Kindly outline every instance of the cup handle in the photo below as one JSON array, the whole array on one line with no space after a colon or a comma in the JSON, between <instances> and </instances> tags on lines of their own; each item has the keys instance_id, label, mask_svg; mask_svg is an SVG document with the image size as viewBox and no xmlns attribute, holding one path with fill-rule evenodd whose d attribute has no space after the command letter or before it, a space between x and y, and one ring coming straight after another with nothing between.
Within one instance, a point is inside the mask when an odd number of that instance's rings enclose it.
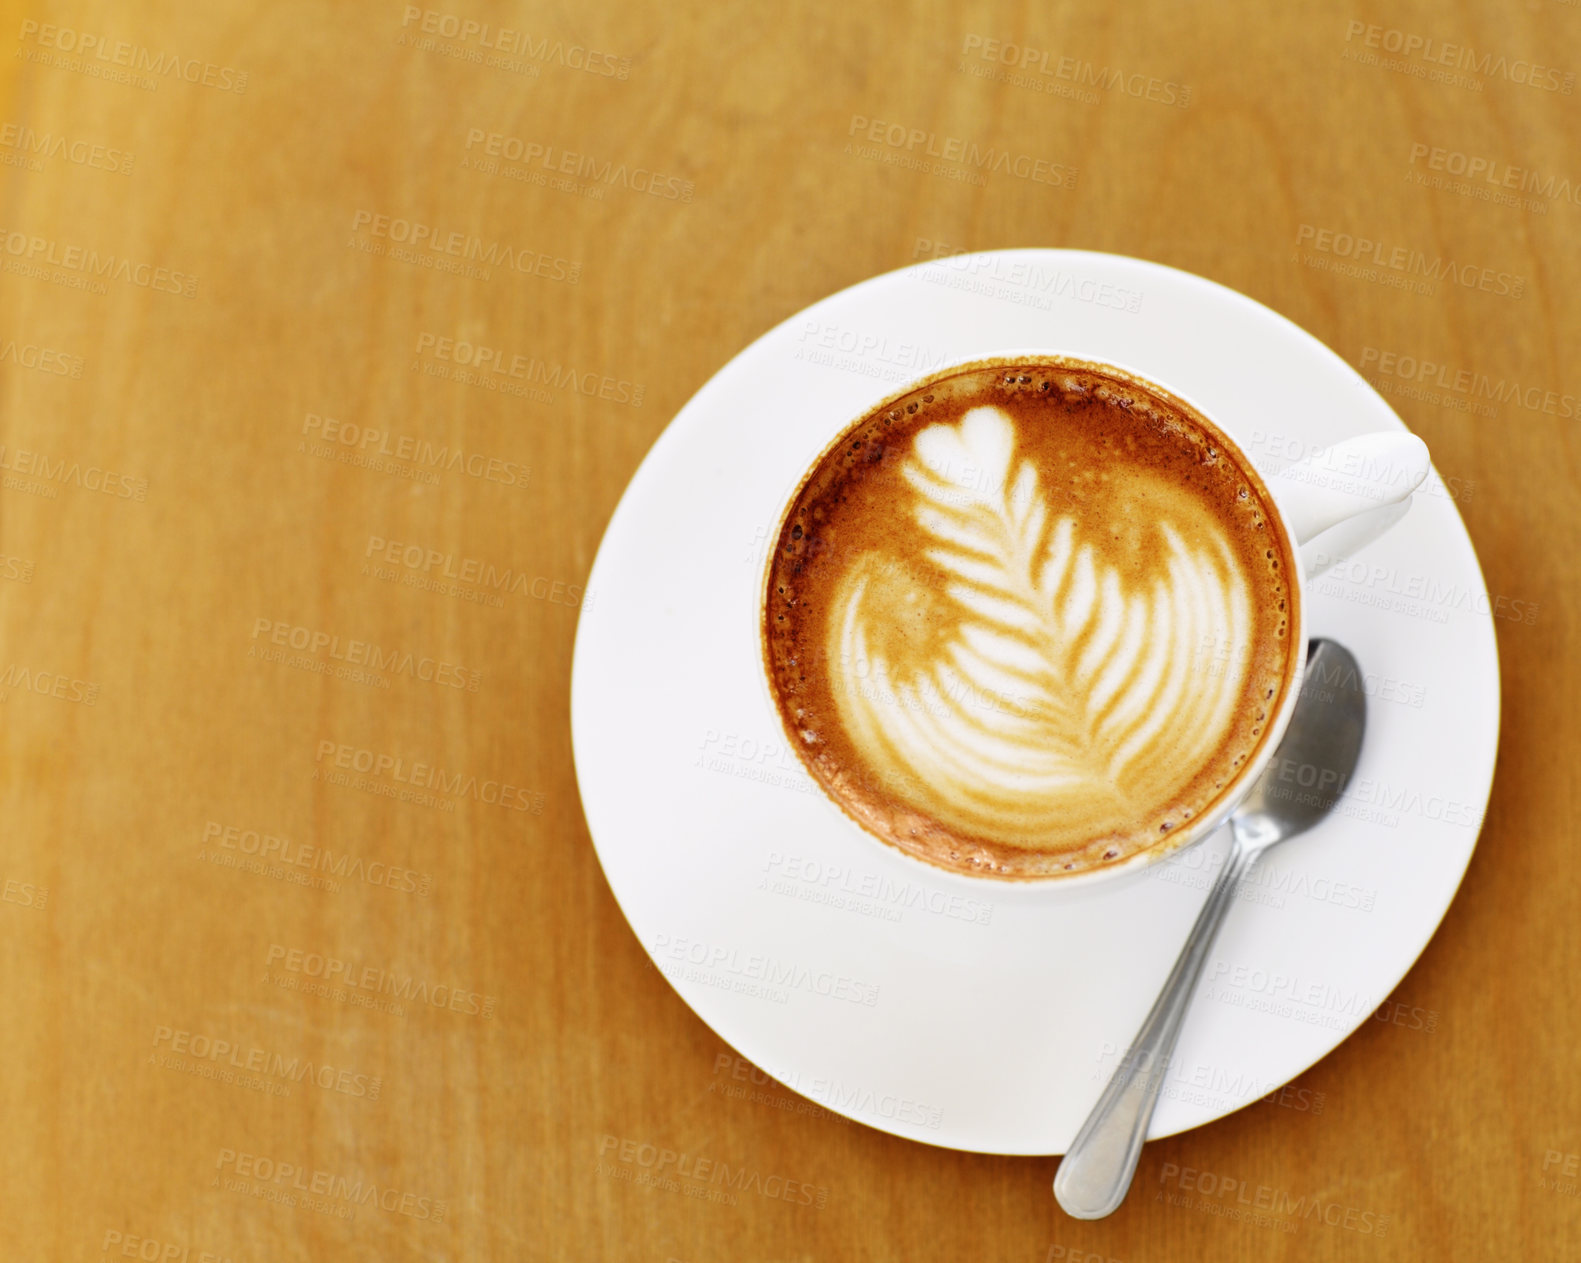
<instances>
[{"instance_id":1,"label":"cup handle","mask_svg":"<svg viewBox=\"0 0 1581 1263\"><path fill-rule=\"evenodd\" d=\"M1431 465L1427 447L1419 437L1405 432L1382 432L1349 439L1314 453L1264 480L1272 491L1301 558L1304 574L1309 580L1345 560L1388 530L1408 512L1413 491L1425 478ZM1322 548L1311 547L1321 537Z\"/></svg>"}]
</instances>

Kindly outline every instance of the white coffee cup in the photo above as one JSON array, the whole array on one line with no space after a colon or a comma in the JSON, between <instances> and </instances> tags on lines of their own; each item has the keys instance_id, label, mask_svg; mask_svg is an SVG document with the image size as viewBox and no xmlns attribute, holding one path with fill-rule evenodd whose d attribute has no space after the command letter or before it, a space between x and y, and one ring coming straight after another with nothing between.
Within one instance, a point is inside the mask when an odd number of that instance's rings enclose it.
<instances>
[{"instance_id":1,"label":"white coffee cup","mask_svg":"<svg viewBox=\"0 0 1581 1263\"><path fill-rule=\"evenodd\" d=\"M830 432L824 452L829 451L852 424L889 402L967 366L993 362L1032 364L1060 360L1084 363L1136 381L1140 387L1184 402L1219 431L1237 465L1258 477L1270 503L1273 529L1281 534L1291 556L1297 558L1295 618L1288 632L1302 657L1294 686L1286 689L1255 756L1240 769L1230 787L1215 800L1212 808L1174 829L1166 840L1110 863L1069 873L1057 872L1011 880L947 869L907 855L938 879L968 882L979 893L985 884L1067 888L1142 868L1205 839L1221 825L1249 794L1274 755L1298 700L1308 640L1306 617L1310 582L1349 558L1401 520L1410 509L1412 494L1430 472L1429 452L1420 437L1404 432L1380 432L1351 438L1312 453L1275 473L1265 473L1212 412L1142 368L1046 349L996 351L937 366L921 377L889 392ZM776 520L782 524L807 471L801 471L793 490L786 494ZM759 619L773 559L770 555L757 588ZM890 852L897 850L847 818L850 826ZM764 671L759 678L772 698L772 685Z\"/></svg>"}]
</instances>

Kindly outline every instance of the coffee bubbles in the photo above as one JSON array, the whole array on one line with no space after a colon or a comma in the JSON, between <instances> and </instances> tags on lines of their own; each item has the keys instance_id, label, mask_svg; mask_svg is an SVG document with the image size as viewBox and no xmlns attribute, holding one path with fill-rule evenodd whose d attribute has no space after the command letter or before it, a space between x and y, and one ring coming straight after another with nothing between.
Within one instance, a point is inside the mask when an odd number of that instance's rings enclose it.
<instances>
[{"instance_id":1,"label":"coffee bubbles","mask_svg":"<svg viewBox=\"0 0 1581 1263\"><path fill-rule=\"evenodd\" d=\"M1120 862L1143 849L1170 846L1169 832L1211 809L1255 755L1300 660L1287 632L1293 611L1292 562L1260 482L1213 426L1178 400L1103 366L1052 361L968 366L925 382L856 423L822 455L786 512L766 574L763 632L768 676L790 741L813 775L842 810L882 840L943 868L1011 879L1057 876ZM875 784L905 785L904 792L874 792Z\"/></svg>"}]
</instances>

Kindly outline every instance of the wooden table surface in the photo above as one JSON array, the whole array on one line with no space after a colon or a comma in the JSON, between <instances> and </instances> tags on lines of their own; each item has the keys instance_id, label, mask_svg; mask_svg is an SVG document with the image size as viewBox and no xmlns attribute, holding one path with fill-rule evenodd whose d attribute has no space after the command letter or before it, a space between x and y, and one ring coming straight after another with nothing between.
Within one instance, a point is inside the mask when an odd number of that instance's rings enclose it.
<instances>
[{"instance_id":1,"label":"wooden table surface","mask_svg":"<svg viewBox=\"0 0 1581 1263\"><path fill-rule=\"evenodd\" d=\"M1561 1259L1581 1241L1578 809L1577 500L1581 314L1581 9L1574 4L1220 5L565 5L458 0L324 4L20 2L0 26L0 464L0 978L0 1253L6 1260L1022 1260ZM1284 1096L1146 1148L1131 1202L1105 1223L1068 1220L1048 1192L1055 1162L939 1151L824 1114L738 1060L654 971L615 904L587 837L569 746L568 678L579 604L596 547L629 476L677 409L731 356L769 327L835 290L932 253L1004 246L1077 246L1155 259L1238 288L1307 328L1367 375L1430 445L1496 595L1504 712L1498 774L1476 858L1443 926L1389 1003ZM727 1204L639 1181L648 1143L813 1187L814 1204L753 1189ZM968 145L1017 159L986 174L969 163ZM1321 1213L1248 1214L1302 1196ZM1456 265L1426 284L1414 258Z\"/></svg>"}]
</instances>

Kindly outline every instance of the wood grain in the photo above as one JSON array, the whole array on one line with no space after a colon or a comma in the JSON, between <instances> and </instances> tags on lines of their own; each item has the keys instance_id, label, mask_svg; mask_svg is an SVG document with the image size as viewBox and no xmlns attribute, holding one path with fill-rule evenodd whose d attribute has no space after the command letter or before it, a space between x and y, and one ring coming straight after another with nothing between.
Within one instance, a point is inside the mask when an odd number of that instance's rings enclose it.
<instances>
[{"instance_id":1,"label":"wood grain","mask_svg":"<svg viewBox=\"0 0 1581 1263\"><path fill-rule=\"evenodd\" d=\"M1551 1259L1581 1237L1577 864L1577 424L1581 275L1575 74L1581 72L1581 10L1563 3L1354 6L991 4L572 6L429 0L416 4L7 4L0 146L0 669L2 1027L0 1233L4 1258L809 1260L814 1259ZM827 1116L740 1064L653 970L610 896L583 825L568 740L568 674L581 587L620 491L669 418L720 365L767 328L828 293L936 249L1050 244L1138 254L1217 279L1285 313L1365 371L1434 450L1508 616L1497 619L1504 692L1500 768L1479 850L1446 922L1385 1010L1276 1100L1147 1148L1132 1201L1103 1224L1066 1220L1048 1193L1054 1163L936 1151ZM748 1193L727 1206L601 1174L605 1137L669 1147L824 1189L821 1208ZM1073 189L997 172L978 183L894 164L905 150L861 139L874 122L1030 155L1075 171ZM1356 276L1325 232L1473 264L1473 282L1411 293L1388 263ZM1226 1186L1340 1206L1340 1219L1235 1220ZM523 358L516 394L462 376L458 343ZM540 183L486 165L491 133L535 146ZM396 223L424 225L458 273L399 258ZM1521 390L1489 415L1469 411L1460 371ZM359 1002L388 977L424 992L398 1011ZM452 790L437 803L387 797L438 769ZM1448 386L1406 380L1388 354L1446 365ZM603 163L660 173L655 192L596 177ZM1048 53L1004 79L992 41ZM474 578L462 593L413 584L447 568ZM512 572L496 602L476 601L484 568ZM596 174L554 184L549 149ZM1536 173L1536 187L1503 202L1509 169ZM1437 186L1476 158L1488 163L1464 188Z\"/></svg>"}]
</instances>

